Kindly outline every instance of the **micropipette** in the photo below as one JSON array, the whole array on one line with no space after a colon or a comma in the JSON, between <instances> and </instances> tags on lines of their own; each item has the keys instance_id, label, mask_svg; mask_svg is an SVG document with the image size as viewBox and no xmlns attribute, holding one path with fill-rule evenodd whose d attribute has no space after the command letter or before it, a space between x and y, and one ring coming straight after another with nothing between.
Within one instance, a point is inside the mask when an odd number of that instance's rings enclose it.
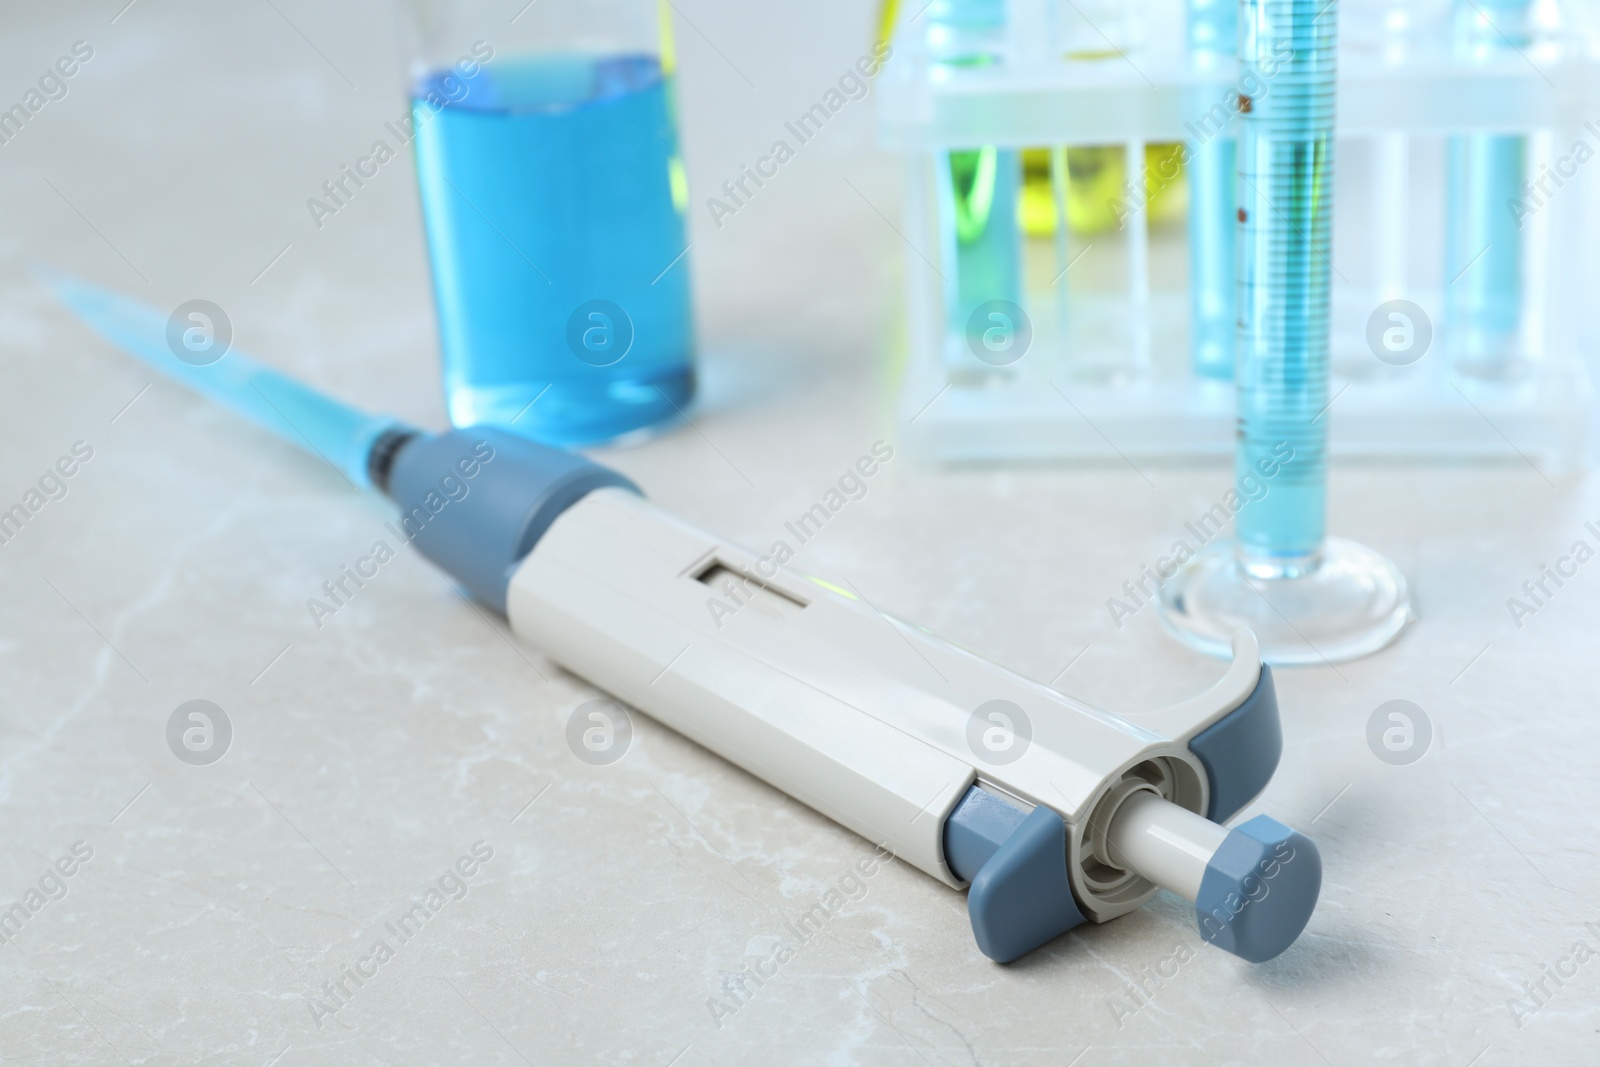
<instances>
[{"instance_id":1,"label":"micropipette","mask_svg":"<svg viewBox=\"0 0 1600 1067\"><path fill-rule=\"evenodd\" d=\"M363 414L231 351L211 367L189 368L167 352L164 317L128 299L70 279L56 283L62 300L104 337L212 399L244 413L392 498L414 546L554 661L955 889L968 889L968 914L979 949L997 962L1013 960L1087 920L1103 922L1138 908L1161 886L1193 902L1201 938L1252 962L1270 959L1292 944L1310 918L1321 884L1321 858L1310 839L1265 815L1223 827L1266 787L1278 763L1283 741L1272 679L1247 628L1232 635L1233 664L1202 694L1132 721L1098 710L893 618L836 585L797 577L774 562L686 524L648 502L628 479L589 461L489 427L458 428L436 435ZM713 590L747 607L727 617L707 610Z\"/></svg>"},{"instance_id":2,"label":"micropipette","mask_svg":"<svg viewBox=\"0 0 1600 1067\"><path fill-rule=\"evenodd\" d=\"M1190 646L1217 655L1227 655L1233 630L1245 624L1258 634L1265 659L1274 664L1330 663L1376 652L1395 638L1410 618L1406 580L1388 559L1358 544L1326 536L1326 459L1329 417L1329 325L1338 0L1242 0L1239 18L1239 59L1259 91L1242 99L1238 150L1238 291L1237 414L1235 539L1210 544L1161 588L1161 619L1169 631Z\"/></svg>"}]
</instances>

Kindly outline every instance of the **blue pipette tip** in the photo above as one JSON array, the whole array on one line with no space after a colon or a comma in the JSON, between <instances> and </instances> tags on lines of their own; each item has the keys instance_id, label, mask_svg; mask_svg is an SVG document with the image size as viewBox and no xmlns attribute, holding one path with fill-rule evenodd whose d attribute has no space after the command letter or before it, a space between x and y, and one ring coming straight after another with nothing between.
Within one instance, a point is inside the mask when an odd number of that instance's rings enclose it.
<instances>
[{"instance_id":1,"label":"blue pipette tip","mask_svg":"<svg viewBox=\"0 0 1600 1067\"><path fill-rule=\"evenodd\" d=\"M165 376L259 424L283 438L321 457L360 489L374 486L373 456L393 444L394 438L416 432L392 416L364 412L263 364L232 347L232 330L220 308L200 301L190 302L167 314L121 294L96 286L41 263L29 268L79 318L106 339Z\"/></svg>"}]
</instances>

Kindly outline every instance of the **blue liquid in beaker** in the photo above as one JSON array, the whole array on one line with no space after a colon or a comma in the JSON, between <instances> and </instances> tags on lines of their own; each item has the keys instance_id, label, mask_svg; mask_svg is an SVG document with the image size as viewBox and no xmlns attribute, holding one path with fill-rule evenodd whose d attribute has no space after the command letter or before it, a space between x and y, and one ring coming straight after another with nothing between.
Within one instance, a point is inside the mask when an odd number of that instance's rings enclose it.
<instances>
[{"instance_id":1,"label":"blue liquid in beaker","mask_svg":"<svg viewBox=\"0 0 1600 1067\"><path fill-rule=\"evenodd\" d=\"M505 57L467 77L445 70L423 79L413 91L416 157L439 315L446 399L453 424L495 423L547 443L570 445L603 441L674 416L693 392L692 328L681 175L669 84L655 56L598 56Z\"/></svg>"}]
</instances>

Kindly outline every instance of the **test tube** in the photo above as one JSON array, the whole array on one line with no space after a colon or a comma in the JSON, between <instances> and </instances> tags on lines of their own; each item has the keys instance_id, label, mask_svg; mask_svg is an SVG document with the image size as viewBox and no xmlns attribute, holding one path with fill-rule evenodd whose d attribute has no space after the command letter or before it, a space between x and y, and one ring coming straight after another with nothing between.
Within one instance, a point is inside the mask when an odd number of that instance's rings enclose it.
<instances>
[{"instance_id":1,"label":"test tube","mask_svg":"<svg viewBox=\"0 0 1600 1067\"><path fill-rule=\"evenodd\" d=\"M955 265L949 280L948 308L952 330L964 333L972 326L972 317L984 304L999 300L1020 306L1020 261L1016 220L1018 191L1021 178L1019 151L986 146L979 149L952 151L947 156L953 210ZM989 325L986 315L979 317L986 330Z\"/></svg>"},{"instance_id":2,"label":"test tube","mask_svg":"<svg viewBox=\"0 0 1600 1067\"><path fill-rule=\"evenodd\" d=\"M1410 617L1405 579L1388 559L1360 545L1325 537L1329 386L1329 320L1338 0L1241 0L1238 30L1241 100L1238 146L1237 262L1239 326L1236 370L1237 434L1233 490L1224 505L1234 516L1235 539L1211 543L1161 588L1161 621L1182 641L1218 656L1228 655L1232 629L1243 624L1257 632L1265 662L1279 664L1331 662L1366 655L1391 642Z\"/></svg>"},{"instance_id":3,"label":"test tube","mask_svg":"<svg viewBox=\"0 0 1600 1067\"><path fill-rule=\"evenodd\" d=\"M1011 363L1022 354L1016 348L1021 300L1021 267L1017 219L1017 200L1022 177L1020 153L1017 149L982 146L942 153L939 159L946 270L946 317L950 336L961 340L950 350L950 363L963 370L985 372ZM934 63L948 71L996 65L1003 61L1006 0L932 0L927 9L929 53ZM974 347L983 350L983 359L975 356Z\"/></svg>"},{"instance_id":4,"label":"test tube","mask_svg":"<svg viewBox=\"0 0 1600 1067\"><path fill-rule=\"evenodd\" d=\"M1194 118L1188 128L1199 135L1188 143L1187 174L1189 185L1188 228L1191 311L1191 361L1194 374L1227 381L1233 377L1237 326L1235 306L1235 195L1236 145L1216 104L1225 107L1221 93L1209 84L1194 97ZM1237 0L1188 0L1188 32L1191 58L1197 73L1233 72L1236 67Z\"/></svg>"},{"instance_id":5,"label":"test tube","mask_svg":"<svg viewBox=\"0 0 1600 1067\"><path fill-rule=\"evenodd\" d=\"M1445 332L1458 369L1483 377L1505 377L1514 367L1522 301L1521 241L1517 221L1507 206L1522 197L1526 151L1525 137L1515 135L1475 133L1452 136L1447 143ZM1530 0L1459 0L1456 9L1455 47L1459 57L1477 62L1511 53L1531 42Z\"/></svg>"}]
</instances>

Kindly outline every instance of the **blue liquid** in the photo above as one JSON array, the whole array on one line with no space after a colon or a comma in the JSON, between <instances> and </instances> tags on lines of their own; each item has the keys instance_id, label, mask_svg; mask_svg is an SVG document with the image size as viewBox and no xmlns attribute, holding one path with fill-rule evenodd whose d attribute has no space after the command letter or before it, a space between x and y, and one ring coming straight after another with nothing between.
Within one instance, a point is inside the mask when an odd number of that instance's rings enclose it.
<instances>
[{"instance_id":1,"label":"blue liquid","mask_svg":"<svg viewBox=\"0 0 1600 1067\"><path fill-rule=\"evenodd\" d=\"M446 397L453 424L494 423L547 443L570 446L606 440L674 416L693 393L692 327L684 218L672 191L678 148L667 83L654 56L498 58L469 79L447 70L422 80L413 96L417 166L438 306ZM436 111L426 100L430 93L447 103Z\"/></svg>"},{"instance_id":2,"label":"blue liquid","mask_svg":"<svg viewBox=\"0 0 1600 1067\"><path fill-rule=\"evenodd\" d=\"M1241 119L1239 146L1239 307L1237 491L1253 502L1236 517L1237 542L1245 563L1260 573L1295 569L1319 557L1325 531L1327 420L1324 413L1328 402L1334 98L1337 0L1246 0L1241 9L1240 59L1259 68L1286 44L1293 52Z\"/></svg>"},{"instance_id":3,"label":"blue liquid","mask_svg":"<svg viewBox=\"0 0 1600 1067\"><path fill-rule=\"evenodd\" d=\"M1188 224L1191 302L1191 364L1195 374L1225 381L1233 379L1238 325L1235 302L1237 285L1234 241L1237 209L1235 190L1237 157L1235 141L1217 137L1204 144L1192 143L1187 171L1190 197Z\"/></svg>"},{"instance_id":4,"label":"blue liquid","mask_svg":"<svg viewBox=\"0 0 1600 1067\"><path fill-rule=\"evenodd\" d=\"M1520 233L1516 219L1505 206L1519 199L1524 178L1525 140L1517 136L1476 135L1451 138L1448 144L1447 227L1446 278L1455 280L1446 287L1446 328L1458 362L1484 373L1504 369L1513 357L1522 300Z\"/></svg>"},{"instance_id":5,"label":"blue liquid","mask_svg":"<svg viewBox=\"0 0 1600 1067\"><path fill-rule=\"evenodd\" d=\"M1494 376L1508 370L1514 358L1522 302L1521 241L1517 220L1506 206L1520 199L1525 175L1526 144L1523 137L1475 134L1449 138L1447 150L1445 332L1458 365L1471 372ZM1489 58L1530 44L1529 0L1488 0L1482 5L1492 25L1482 25L1479 7L1467 2L1458 3L1455 47L1466 58Z\"/></svg>"},{"instance_id":6,"label":"blue liquid","mask_svg":"<svg viewBox=\"0 0 1600 1067\"><path fill-rule=\"evenodd\" d=\"M1001 60L1006 17L1006 0L930 0L927 6L925 24L928 28L928 42L930 57L935 63L953 66L987 65Z\"/></svg>"},{"instance_id":7,"label":"blue liquid","mask_svg":"<svg viewBox=\"0 0 1600 1067\"><path fill-rule=\"evenodd\" d=\"M1235 238L1237 202L1235 192L1237 157L1235 140L1208 126L1209 140L1190 142L1187 169L1189 189L1188 227L1191 305L1191 363L1194 374L1222 380L1233 379L1237 333ZM1198 67L1232 71L1236 47L1238 5L1232 0L1189 0L1188 27L1191 53ZM1196 102L1195 114L1205 115L1221 97L1215 89L1207 89Z\"/></svg>"}]
</instances>

